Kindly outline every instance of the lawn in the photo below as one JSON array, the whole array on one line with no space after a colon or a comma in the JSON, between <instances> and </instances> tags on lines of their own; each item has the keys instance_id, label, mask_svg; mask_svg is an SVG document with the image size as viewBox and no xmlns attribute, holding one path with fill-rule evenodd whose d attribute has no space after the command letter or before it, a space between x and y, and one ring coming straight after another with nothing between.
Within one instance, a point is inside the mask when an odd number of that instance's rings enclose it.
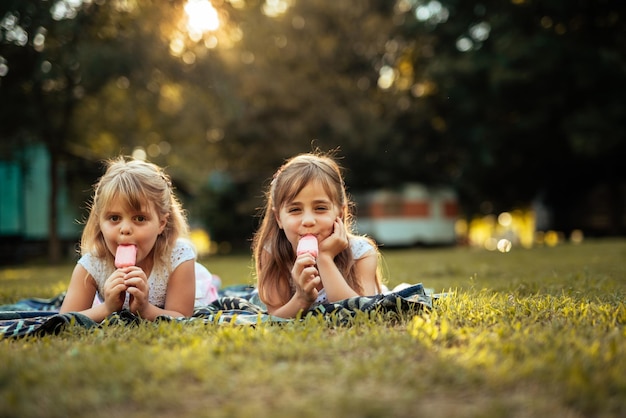
<instances>
[{"instance_id":1,"label":"lawn","mask_svg":"<svg viewBox=\"0 0 626 418\"><path fill-rule=\"evenodd\" d=\"M386 417L626 417L626 240L588 240L579 245L567 244L501 253L465 248L384 250L385 270L389 285L420 282L438 292L450 292L429 315L408 315L394 320L380 316L358 316L350 326L338 326L318 318L279 325L240 326L162 323L144 323L134 327L108 326L89 331L73 326L56 336L0 341L0 417L118 416L123 417ZM51 297L65 289L73 265L56 267L36 266L0 269L0 305L28 297ZM227 285L251 283L250 257L233 255L206 259L203 263Z\"/></svg>"}]
</instances>

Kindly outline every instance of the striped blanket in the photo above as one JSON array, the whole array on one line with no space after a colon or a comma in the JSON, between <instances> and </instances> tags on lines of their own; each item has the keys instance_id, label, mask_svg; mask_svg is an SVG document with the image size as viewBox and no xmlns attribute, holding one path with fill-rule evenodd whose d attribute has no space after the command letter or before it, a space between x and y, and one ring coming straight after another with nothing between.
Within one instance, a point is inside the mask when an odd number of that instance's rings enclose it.
<instances>
[{"instance_id":1,"label":"striped blanket","mask_svg":"<svg viewBox=\"0 0 626 418\"><path fill-rule=\"evenodd\" d=\"M86 328L100 327L104 324L131 324L142 320L128 311L117 312L105 319L102 323L98 323L79 313L68 313L60 314L58 311L62 303L64 294L51 299L26 299L13 304L0 306L0 338L12 338L58 334L67 326L80 326ZM395 292L368 297L356 297L332 303L319 305L304 313L299 320L309 316L321 316L333 319L333 323L346 324L359 312L375 312L396 314L415 313L433 308L433 296L427 294L422 284L417 284ZM164 316L156 319L162 321L199 322L219 324L228 323L240 325L252 325L262 322L286 322L294 321L269 315L251 287L245 286L231 286L220 291L220 297L209 305L197 307L191 317L175 318Z\"/></svg>"}]
</instances>

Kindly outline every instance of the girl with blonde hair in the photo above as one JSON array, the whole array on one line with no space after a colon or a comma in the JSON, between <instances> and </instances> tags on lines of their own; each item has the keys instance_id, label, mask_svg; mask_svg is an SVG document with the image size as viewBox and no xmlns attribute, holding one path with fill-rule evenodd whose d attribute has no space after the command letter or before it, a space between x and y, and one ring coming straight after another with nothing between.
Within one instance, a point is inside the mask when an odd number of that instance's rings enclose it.
<instances>
[{"instance_id":1,"label":"girl with blonde hair","mask_svg":"<svg viewBox=\"0 0 626 418\"><path fill-rule=\"evenodd\" d=\"M188 226L184 211L174 193L170 177L158 166L148 162L120 157L107 161L107 170L95 185L88 218L81 239L81 256L74 269L60 312L79 312L96 321L101 321L113 312L127 309L145 319L152 320L161 315L178 317L189 316L193 313L195 292L195 250L187 240ZM136 247L136 265L117 268L114 263L117 246L132 245ZM102 302L94 304L94 295Z\"/></svg>"}]
</instances>

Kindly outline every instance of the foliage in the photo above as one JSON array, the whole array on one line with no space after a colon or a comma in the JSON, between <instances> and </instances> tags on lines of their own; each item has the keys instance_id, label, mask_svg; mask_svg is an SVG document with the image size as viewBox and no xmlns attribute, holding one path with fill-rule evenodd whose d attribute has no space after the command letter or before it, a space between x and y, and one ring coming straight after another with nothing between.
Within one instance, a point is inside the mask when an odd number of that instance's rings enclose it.
<instances>
[{"instance_id":1,"label":"foliage","mask_svg":"<svg viewBox=\"0 0 626 418\"><path fill-rule=\"evenodd\" d=\"M476 208L484 201L492 201L496 212L515 206L526 205L542 192L561 216L580 201L581 192L595 182L607 182L615 192L624 179L618 172L619 163L615 156L623 153L626 143L623 136L625 107L619 93L626 85L621 69L625 60L623 4L612 1L547 2L515 1L509 2L489 1L478 3L447 1L441 3L447 14L429 12L420 19L414 8L404 12L405 21L398 31L402 43L396 58L396 67L401 68L407 60L414 70L411 105L399 122L408 127L410 136L426 136L425 147L433 170L441 166L461 192L464 204ZM431 116L424 124L409 117L423 108L428 109ZM422 37L414 35L425 31L432 42L424 46ZM427 1L408 2L420 7L426 7Z\"/></svg>"},{"instance_id":2,"label":"foliage","mask_svg":"<svg viewBox=\"0 0 626 418\"><path fill-rule=\"evenodd\" d=\"M185 1L135 1L103 0L86 2L8 1L0 5L0 67L9 70L0 77L2 156L6 158L8 147L28 141L44 141L53 153L53 160L73 161L66 154L92 162L143 147L149 159L167 167L191 202L190 212L220 240L248 239L254 224L247 220L260 204L263 186L286 157L318 147L323 150L339 148L347 174L347 183L354 191L395 186L408 182L452 185L459 191L466 217L529 205L536 198L544 198L556 212L556 228L569 229L580 226L568 218L573 208L597 200L587 192L596 186L605 187L609 222L602 232L623 233L623 170L619 170L626 143L623 136L626 108L619 93L625 89L624 5L616 1L484 1L478 4L453 0L265 1L212 1L221 22L220 28L195 35L186 28ZM13 39L17 27L24 29L26 43ZM285 8L268 13L269 6ZM583 209L577 218L590 217Z\"/></svg>"},{"instance_id":3,"label":"foliage","mask_svg":"<svg viewBox=\"0 0 626 418\"><path fill-rule=\"evenodd\" d=\"M317 318L278 326L263 324L247 327L161 323L142 323L135 327L106 326L92 331L71 327L57 336L0 341L0 353L5 362L0 374L0 406L4 416L61 416L89 414L95 416L216 416L259 417L318 416L321 404L325 415L353 417L374 416L407 417L430 414L445 417L498 417L583 416L616 417L625 415L626 317L623 258L626 254L626 242L615 240L497 253L462 248L386 250L384 254L390 284L421 281L428 287L453 292L439 301L433 313L392 319L374 315L357 317L351 325L343 328ZM250 259L246 256L209 258L204 262L227 283L241 283L249 273ZM52 295L61 272L44 266L30 268L31 279L22 279L23 296L34 296L30 284L37 277L48 277L48 286L41 282L41 296ZM17 281L15 269L0 272L1 292Z\"/></svg>"}]
</instances>

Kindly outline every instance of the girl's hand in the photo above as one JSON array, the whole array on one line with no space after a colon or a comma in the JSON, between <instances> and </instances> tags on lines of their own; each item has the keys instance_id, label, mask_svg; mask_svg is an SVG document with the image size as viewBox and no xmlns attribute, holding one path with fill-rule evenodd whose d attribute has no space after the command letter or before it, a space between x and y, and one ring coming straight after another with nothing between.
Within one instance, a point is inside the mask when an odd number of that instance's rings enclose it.
<instances>
[{"instance_id":1,"label":"girl's hand","mask_svg":"<svg viewBox=\"0 0 626 418\"><path fill-rule=\"evenodd\" d=\"M318 291L316 287L320 285L321 281L317 268L315 266L315 258L308 252L297 257L291 272L292 279L295 286L295 296L302 300L304 302L309 305L314 302L318 295Z\"/></svg>"},{"instance_id":2,"label":"girl's hand","mask_svg":"<svg viewBox=\"0 0 626 418\"><path fill-rule=\"evenodd\" d=\"M120 311L123 307L126 296L127 287L125 283L125 273L123 269L117 269L106 279L104 286L104 296L105 300L104 303L109 314Z\"/></svg>"},{"instance_id":3,"label":"girl's hand","mask_svg":"<svg viewBox=\"0 0 626 418\"><path fill-rule=\"evenodd\" d=\"M332 259L348 247L349 244L346 229L341 218L337 217L334 223L334 229L331 235L324 239L319 244L319 249L320 255L323 254L329 255Z\"/></svg>"},{"instance_id":4,"label":"girl's hand","mask_svg":"<svg viewBox=\"0 0 626 418\"><path fill-rule=\"evenodd\" d=\"M134 266L122 269L126 272L124 279L127 290L130 296L129 301L129 308L132 313L142 316L142 312L150 305L148 300L149 292L148 280L144 271L139 267Z\"/></svg>"}]
</instances>

